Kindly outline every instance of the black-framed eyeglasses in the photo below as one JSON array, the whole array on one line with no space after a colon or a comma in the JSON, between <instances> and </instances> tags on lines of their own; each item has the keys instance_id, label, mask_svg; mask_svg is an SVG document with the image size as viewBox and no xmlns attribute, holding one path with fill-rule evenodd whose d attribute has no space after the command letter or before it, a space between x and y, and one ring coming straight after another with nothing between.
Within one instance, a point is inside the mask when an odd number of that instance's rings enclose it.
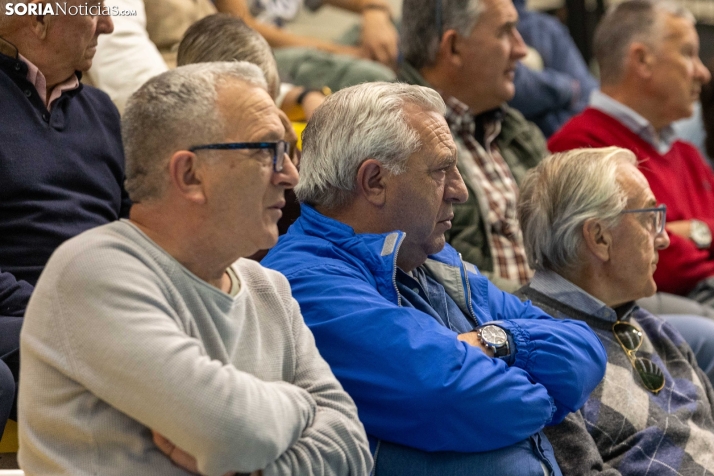
<instances>
[{"instance_id":1,"label":"black-framed eyeglasses","mask_svg":"<svg viewBox=\"0 0 714 476\"><path fill-rule=\"evenodd\" d=\"M635 354L641 346L643 341L642 331L632 324L624 321L616 321L612 327L613 334L620 345L628 357L633 367L637 372L645 388L655 395L664 388L665 382L665 377L663 372L660 367L649 359L638 357Z\"/></svg>"},{"instance_id":2,"label":"black-framed eyeglasses","mask_svg":"<svg viewBox=\"0 0 714 476\"><path fill-rule=\"evenodd\" d=\"M217 143L194 146L188 149L191 153L200 150L235 150L258 149L266 149L272 151L272 163L274 172L282 172L286 155L290 149L289 142L281 140L276 142L248 142L226 143Z\"/></svg>"},{"instance_id":3,"label":"black-framed eyeglasses","mask_svg":"<svg viewBox=\"0 0 714 476\"><path fill-rule=\"evenodd\" d=\"M644 213L653 212L650 223L652 227L651 231L656 235L662 234L665 228L666 220L666 213L667 207L663 204L657 207L651 208L636 209L624 210L620 213Z\"/></svg>"}]
</instances>

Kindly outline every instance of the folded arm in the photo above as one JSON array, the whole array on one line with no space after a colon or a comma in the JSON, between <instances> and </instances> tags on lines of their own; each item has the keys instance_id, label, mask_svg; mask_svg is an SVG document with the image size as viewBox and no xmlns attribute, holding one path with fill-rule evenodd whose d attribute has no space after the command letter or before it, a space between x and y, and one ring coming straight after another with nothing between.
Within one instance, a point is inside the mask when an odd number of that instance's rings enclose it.
<instances>
[{"instance_id":1,"label":"folded arm","mask_svg":"<svg viewBox=\"0 0 714 476\"><path fill-rule=\"evenodd\" d=\"M0 316L17 317L23 317L34 286L23 280L17 280L14 275L8 272L4 272L0 271Z\"/></svg>"},{"instance_id":2,"label":"folded arm","mask_svg":"<svg viewBox=\"0 0 714 476\"><path fill-rule=\"evenodd\" d=\"M281 381L268 382L209 357L198 339L190 336L191 329L177 316L165 290L151 273L138 272L144 265L126 254L112 250L106 258L95 253L73 260L57 274L50 288L39 296L36 305L43 310L52 309L52 322L67 354L67 374L103 401L165 437L197 459L197 468L204 474L221 475L229 471L248 472L268 466L289 449L312 423L315 417L315 401L306 389ZM112 263L112 273L107 273L98 263Z\"/></svg>"},{"instance_id":3,"label":"folded arm","mask_svg":"<svg viewBox=\"0 0 714 476\"><path fill-rule=\"evenodd\" d=\"M552 318L529 302L521 303L519 299L498 289L488 281L488 303L478 302L478 296L474 296L475 304L481 306L488 305L490 315L511 331L517 350L513 366L523 369L537 382L545 387L555 402L557 410L552 423L559 423L568 413L578 410L585 402L592 391L600 382L604 376L607 359L605 350L600 340L585 323L573 320ZM485 278L477 278L484 282Z\"/></svg>"},{"instance_id":4,"label":"folded arm","mask_svg":"<svg viewBox=\"0 0 714 476\"><path fill-rule=\"evenodd\" d=\"M345 388L355 401L368 433L378 438L428 451L446 450L467 452L486 451L511 445L532 435L549 422L555 409L545 388L522 369L508 366L502 360L489 358L480 349L458 340L456 333L441 325L430 316L414 309L401 307L380 295L366 275L351 267L326 265L303 270L288 276L294 295L300 303L304 318L314 335L321 353Z\"/></svg>"}]
</instances>

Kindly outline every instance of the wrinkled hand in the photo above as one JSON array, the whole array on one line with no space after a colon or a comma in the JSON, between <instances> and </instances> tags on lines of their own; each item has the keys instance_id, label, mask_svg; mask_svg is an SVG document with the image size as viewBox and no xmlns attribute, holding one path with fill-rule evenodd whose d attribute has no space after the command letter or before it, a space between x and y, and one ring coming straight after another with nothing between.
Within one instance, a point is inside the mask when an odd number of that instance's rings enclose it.
<instances>
[{"instance_id":1,"label":"wrinkled hand","mask_svg":"<svg viewBox=\"0 0 714 476\"><path fill-rule=\"evenodd\" d=\"M183 469L194 474L200 474L197 467L197 462L195 458L186 452L179 448L169 440L159 433L152 430L153 440L155 444L164 454L168 456L173 463ZM259 470L251 474L251 476L258 476L261 474ZM228 472L223 476L234 476L235 472Z\"/></svg>"},{"instance_id":2,"label":"wrinkled hand","mask_svg":"<svg viewBox=\"0 0 714 476\"><path fill-rule=\"evenodd\" d=\"M485 354L494 359L495 355L494 350L483 345L483 344L475 331L464 333L457 336L458 340L465 342L470 345L480 348Z\"/></svg>"},{"instance_id":3,"label":"wrinkled hand","mask_svg":"<svg viewBox=\"0 0 714 476\"><path fill-rule=\"evenodd\" d=\"M379 9L367 9L362 14L362 22L361 45L366 51L369 58L385 65L393 69L397 68L396 67L398 52L398 34L387 12Z\"/></svg>"}]
</instances>

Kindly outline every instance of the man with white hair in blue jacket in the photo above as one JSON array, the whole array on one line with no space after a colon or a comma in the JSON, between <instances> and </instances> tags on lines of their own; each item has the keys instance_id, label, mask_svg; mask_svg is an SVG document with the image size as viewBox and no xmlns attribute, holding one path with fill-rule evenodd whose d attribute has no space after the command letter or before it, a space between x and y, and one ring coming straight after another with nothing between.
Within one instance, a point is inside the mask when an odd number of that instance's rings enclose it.
<instances>
[{"instance_id":1,"label":"man with white hair in blue jacket","mask_svg":"<svg viewBox=\"0 0 714 476\"><path fill-rule=\"evenodd\" d=\"M347 392L353 397L370 439L377 475L465 475L470 474L561 475L549 442L540 430L579 408L604 375L605 353L597 337L583 323L552 319L539 309L499 290L445 243L444 232L451 227L452 205L466 200L468 191L456 167L456 147L444 117L445 105L439 94L428 88L403 84L371 83L345 89L327 98L306 127L298 197L302 203L302 215L261 263L285 274L320 351Z\"/></svg>"}]
</instances>

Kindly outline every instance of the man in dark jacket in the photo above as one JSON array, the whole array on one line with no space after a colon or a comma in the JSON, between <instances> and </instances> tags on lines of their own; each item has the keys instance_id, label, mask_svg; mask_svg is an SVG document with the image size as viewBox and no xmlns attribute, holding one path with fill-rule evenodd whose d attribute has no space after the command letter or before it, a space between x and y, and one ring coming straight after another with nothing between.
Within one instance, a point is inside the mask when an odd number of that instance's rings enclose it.
<instances>
[{"instance_id":1,"label":"man in dark jacket","mask_svg":"<svg viewBox=\"0 0 714 476\"><path fill-rule=\"evenodd\" d=\"M83 231L128 215L130 202L124 188L124 162L118 113L105 93L80 84L81 72L90 68L99 34L111 33L113 26L107 11L102 11L103 5L96 5L92 16L84 3L84 15L72 15L72 7L82 13L79 0L66 2L66 14L54 4L16 3L0 2L0 130L0 269L0 317L0 356L15 372L20 325L18 321L23 315L31 291L51 254L61 243ZM22 15L28 7L41 7L39 14Z\"/></svg>"},{"instance_id":2,"label":"man in dark jacket","mask_svg":"<svg viewBox=\"0 0 714 476\"><path fill-rule=\"evenodd\" d=\"M469 261L475 264L501 288L512 291L528 281L532 273L527 265L520 230L515 213L518 183L528 169L536 165L546 154L545 142L542 134L535 125L526 121L519 112L504 104L514 96L514 76L518 61L526 55L526 47L516 28L518 14L511 0L406 0L404 4L401 40L404 59L398 75L402 81L435 88L446 102L446 119L458 146L458 167L469 191L469 200L454 207L453 227L447 234L448 241Z\"/></svg>"}]
</instances>

